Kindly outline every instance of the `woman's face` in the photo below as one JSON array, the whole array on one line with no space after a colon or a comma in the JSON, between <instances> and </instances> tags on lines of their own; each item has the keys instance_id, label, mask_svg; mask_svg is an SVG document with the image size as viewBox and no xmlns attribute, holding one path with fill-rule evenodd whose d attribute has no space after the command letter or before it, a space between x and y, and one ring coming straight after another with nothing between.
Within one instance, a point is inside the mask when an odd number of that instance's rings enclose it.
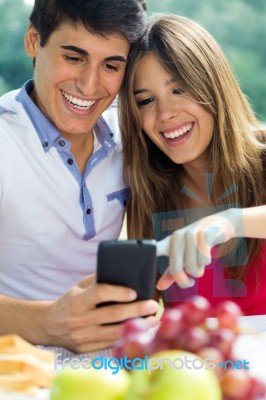
<instances>
[{"instance_id":1,"label":"woman's face","mask_svg":"<svg viewBox=\"0 0 266 400\"><path fill-rule=\"evenodd\" d=\"M179 83L173 79L152 54L144 56L137 71L134 82L134 92L136 101L140 111L142 122L142 128L153 142L175 163L180 164L194 163L205 159L207 155L207 150L213 136L214 126L214 117L194 100L185 93Z\"/></svg>"}]
</instances>

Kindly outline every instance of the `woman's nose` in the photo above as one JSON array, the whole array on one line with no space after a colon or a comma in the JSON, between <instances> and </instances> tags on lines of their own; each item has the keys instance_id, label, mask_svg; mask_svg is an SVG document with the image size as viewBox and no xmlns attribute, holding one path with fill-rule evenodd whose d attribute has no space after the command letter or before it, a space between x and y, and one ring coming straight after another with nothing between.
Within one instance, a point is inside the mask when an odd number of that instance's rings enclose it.
<instances>
[{"instance_id":1,"label":"woman's nose","mask_svg":"<svg viewBox=\"0 0 266 400\"><path fill-rule=\"evenodd\" d=\"M165 101L159 105L158 113L159 115L159 119L162 121L167 121L170 119L174 118L178 113L179 112L177 107L173 104Z\"/></svg>"}]
</instances>

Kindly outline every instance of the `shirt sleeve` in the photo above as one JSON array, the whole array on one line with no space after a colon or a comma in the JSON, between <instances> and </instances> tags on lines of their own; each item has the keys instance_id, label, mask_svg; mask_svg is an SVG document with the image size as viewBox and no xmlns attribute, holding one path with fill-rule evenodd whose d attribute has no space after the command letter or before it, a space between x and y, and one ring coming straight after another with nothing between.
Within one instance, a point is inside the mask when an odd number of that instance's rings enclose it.
<instances>
[{"instance_id":1,"label":"shirt sleeve","mask_svg":"<svg viewBox=\"0 0 266 400\"><path fill-rule=\"evenodd\" d=\"M5 194L8 189L11 175L12 171L13 159L13 151L12 140L10 136L11 125L7 121L5 117L0 113L0 202L2 202L4 198Z\"/></svg>"}]
</instances>

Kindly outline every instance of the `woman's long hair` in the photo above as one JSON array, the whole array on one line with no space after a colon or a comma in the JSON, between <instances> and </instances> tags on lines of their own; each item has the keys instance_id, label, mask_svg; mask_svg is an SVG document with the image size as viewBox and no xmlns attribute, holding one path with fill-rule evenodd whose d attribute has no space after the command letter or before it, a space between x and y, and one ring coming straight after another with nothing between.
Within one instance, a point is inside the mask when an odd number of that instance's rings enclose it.
<instances>
[{"instance_id":1,"label":"woman's long hair","mask_svg":"<svg viewBox=\"0 0 266 400\"><path fill-rule=\"evenodd\" d=\"M177 81L187 94L205 108L214 118L214 133L209 149L209 170L213 177L211 198L215 207L222 203L216 200L234 184L237 189L229 196L222 199L223 207L247 207L265 204L265 134L252 109L241 89L220 47L211 35L198 24L187 18L169 14L161 14L152 17L146 32L139 42L133 47L130 54L125 78L120 93L120 121L124 152L124 174L131 188L131 197L128 209L128 233L130 238L154 237L152 219L154 213L186 208L186 199L181 190L181 177L183 173L183 167L174 163L150 140L142 129L139 110L133 93L135 75L141 60L146 54L152 54L169 74ZM248 254L250 260L258 255L261 247L261 241L254 239L248 239ZM245 268L238 268L242 277L244 276Z\"/></svg>"}]
</instances>

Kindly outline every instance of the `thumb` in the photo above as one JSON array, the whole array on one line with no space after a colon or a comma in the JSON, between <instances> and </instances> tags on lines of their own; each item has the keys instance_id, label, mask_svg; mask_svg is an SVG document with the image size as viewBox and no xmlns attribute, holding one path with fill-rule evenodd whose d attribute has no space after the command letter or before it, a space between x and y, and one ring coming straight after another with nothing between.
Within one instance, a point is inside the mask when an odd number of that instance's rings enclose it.
<instances>
[{"instance_id":1,"label":"thumb","mask_svg":"<svg viewBox=\"0 0 266 400\"><path fill-rule=\"evenodd\" d=\"M89 275L82 279L78 284L79 287L82 288L86 288L96 283L96 274L92 274L90 275Z\"/></svg>"},{"instance_id":2,"label":"thumb","mask_svg":"<svg viewBox=\"0 0 266 400\"><path fill-rule=\"evenodd\" d=\"M160 241L159 240L156 244L156 254L157 256L161 256L164 255L169 256L170 250L170 248L171 234Z\"/></svg>"}]
</instances>

